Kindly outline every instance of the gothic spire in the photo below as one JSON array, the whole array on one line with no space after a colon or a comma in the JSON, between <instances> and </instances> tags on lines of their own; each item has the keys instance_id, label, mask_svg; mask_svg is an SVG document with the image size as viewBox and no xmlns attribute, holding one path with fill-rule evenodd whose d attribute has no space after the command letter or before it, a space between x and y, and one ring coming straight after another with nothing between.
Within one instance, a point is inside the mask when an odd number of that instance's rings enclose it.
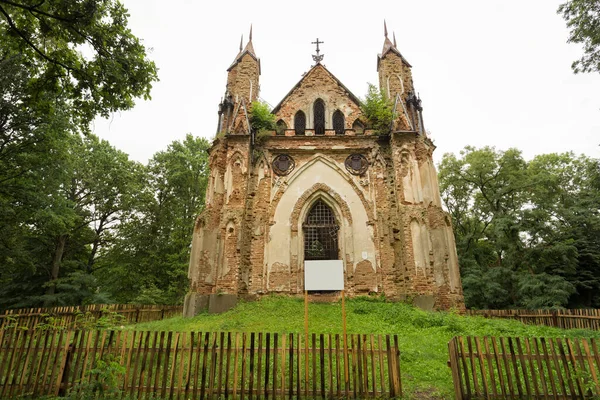
<instances>
[{"instance_id":1,"label":"gothic spire","mask_svg":"<svg viewBox=\"0 0 600 400\"><path fill-rule=\"evenodd\" d=\"M241 53L243 48L243 33L241 36L239 48L239 52Z\"/></svg>"},{"instance_id":2,"label":"gothic spire","mask_svg":"<svg viewBox=\"0 0 600 400\"><path fill-rule=\"evenodd\" d=\"M396 39L395 35L395 32L393 32L393 44L396 49L397 47Z\"/></svg>"},{"instance_id":3,"label":"gothic spire","mask_svg":"<svg viewBox=\"0 0 600 400\"><path fill-rule=\"evenodd\" d=\"M386 21L384 18L384 35L386 39L388 37L388 33L387 28Z\"/></svg>"},{"instance_id":4,"label":"gothic spire","mask_svg":"<svg viewBox=\"0 0 600 400\"><path fill-rule=\"evenodd\" d=\"M256 57L252 42L252 25L251 23L249 35L249 40L244 50L245 53L246 51L255 57Z\"/></svg>"}]
</instances>

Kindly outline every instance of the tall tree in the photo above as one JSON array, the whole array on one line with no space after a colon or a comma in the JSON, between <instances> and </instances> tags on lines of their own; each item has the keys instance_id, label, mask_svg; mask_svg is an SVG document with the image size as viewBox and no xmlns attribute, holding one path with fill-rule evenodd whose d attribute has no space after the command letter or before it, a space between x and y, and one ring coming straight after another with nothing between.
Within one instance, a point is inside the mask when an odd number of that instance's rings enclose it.
<instances>
[{"instance_id":1,"label":"tall tree","mask_svg":"<svg viewBox=\"0 0 600 400\"><path fill-rule=\"evenodd\" d=\"M600 72L600 0L570 0L559 6L558 11L566 21L570 32L568 41L574 43L578 43L583 45L583 56L572 64L572 68L575 73L584 72Z\"/></svg>"},{"instance_id":2,"label":"tall tree","mask_svg":"<svg viewBox=\"0 0 600 400\"><path fill-rule=\"evenodd\" d=\"M37 93L65 94L74 121L83 128L97 115L108 116L111 112L132 108L137 97L149 98L152 82L157 81L156 66L146 58L146 49L127 26L128 12L118 0L0 0L0 32L3 52L13 55L21 55L22 66L27 69L31 79L30 90Z\"/></svg>"},{"instance_id":3,"label":"tall tree","mask_svg":"<svg viewBox=\"0 0 600 400\"><path fill-rule=\"evenodd\" d=\"M145 189L137 194L136 210L119 229L118 243L113 250L101 263L104 269L101 278L122 303L132 301L174 303L181 301L188 288L187 269L189 262L189 250L195 218L203 210L207 180L207 150L210 146L205 138L195 138L189 133L184 140L171 143L166 151L157 152L147 166L147 180Z\"/></svg>"},{"instance_id":4,"label":"tall tree","mask_svg":"<svg viewBox=\"0 0 600 400\"><path fill-rule=\"evenodd\" d=\"M590 305L598 300L592 293L600 282L600 274L594 273L597 263L596 238L600 193L596 185L598 173L597 161L582 157L577 158L572 153L541 155L528 162L523 159L519 151L513 149L503 152L488 147L480 149L468 147L458 157L446 153L440 166L440 185L444 202L452 215L461 265L465 297L468 306L482 308L525 307L532 308L583 304Z\"/></svg>"}]
</instances>

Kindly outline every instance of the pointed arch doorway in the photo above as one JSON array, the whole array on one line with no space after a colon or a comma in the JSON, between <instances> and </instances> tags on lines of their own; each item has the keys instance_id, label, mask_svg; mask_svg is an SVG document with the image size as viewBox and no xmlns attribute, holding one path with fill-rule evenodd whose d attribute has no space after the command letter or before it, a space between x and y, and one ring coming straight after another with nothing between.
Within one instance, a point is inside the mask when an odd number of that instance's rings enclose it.
<instances>
[{"instance_id":1,"label":"pointed arch doorway","mask_svg":"<svg viewBox=\"0 0 600 400\"><path fill-rule=\"evenodd\" d=\"M312 206L303 223L304 243L304 260L339 260L339 242L338 233L340 228L333 211L322 199L318 199Z\"/></svg>"}]
</instances>

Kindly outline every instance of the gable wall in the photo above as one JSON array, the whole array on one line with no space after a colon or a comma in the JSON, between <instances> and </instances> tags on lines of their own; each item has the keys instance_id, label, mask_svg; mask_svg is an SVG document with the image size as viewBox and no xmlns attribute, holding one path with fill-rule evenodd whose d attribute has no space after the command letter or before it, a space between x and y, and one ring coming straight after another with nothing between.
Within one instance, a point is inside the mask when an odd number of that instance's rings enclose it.
<instances>
[{"instance_id":1,"label":"gable wall","mask_svg":"<svg viewBox=\"0 0 600 400\"><path fill-rule=\"evenodd\" d=\"M307 129L313 129L313 104L319 98L324 100L326 107L326 129L333 129L331 117L334 111L338 109L344 113L346 129L350 129L354 120L360 116L360 108L348 95L348 94L337 82L323 67L319 65L310 71L306 77L304 77L299 86L293 90L291 94L284 100L276 114L276 120L283 119L289 128L293 130L294 124L294 117L297 111L301 110L306 114L307 120Z\"/></svg>"}]
</instances>

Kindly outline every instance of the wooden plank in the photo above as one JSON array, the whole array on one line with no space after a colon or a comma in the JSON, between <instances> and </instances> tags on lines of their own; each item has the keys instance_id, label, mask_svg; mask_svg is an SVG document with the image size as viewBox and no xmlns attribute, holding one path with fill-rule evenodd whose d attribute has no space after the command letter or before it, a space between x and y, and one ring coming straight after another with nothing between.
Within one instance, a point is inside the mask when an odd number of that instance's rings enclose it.
<instances>
[{"instance_id":1,"label":"wooden plank","mask_svg":"<svg viewBox=\"0 0 600 400\"><path fill-rule=\"evenodd\" d=\"M566 338L567 349L569 358L574 372L578 370L577 366L576 355L573 349L573 342L568 338ZM575 375L573 378L574 382L575 380L578 395L583 398L585 395L585 391L583 388L582 377Z\"/></svg>"},{"instance_id":2,"label":"wooden plank","mask_svg":"<svg viewBox=\"0 0 600 400\"><path fill-rule=\"evenodd\" d=\"M34 373L35 360L36 360L38 345L41 330L40 332L36 330L32 333L24 363L25 367L19 381L18 393L21 394L27 395L30 386L26 383L30 381L31 377ZM2 343L2 339L0 335L0 344ZM80 332L77 330L76 334ZM74 341L78 339L76 338ZM0 373L0 377L2 376ZM1 351L1 344L0 349Z\"/></svg>"},{"instance_id":3,"label":"wooden plank","mask_svg":"<svg viewBox=\"0 0 600 400\"><path fill-rule=\"evenodd\" d=\"M384 354L381 334L377 334L378 350L378 359L379 363L380 381L380 387L382 396L384 396L389 392L386 388L384 374L385 376L384 363Z\"/></svg>"},{"instance_id":4,"label":"wooden plank","mask_svg":"<svg viewBox=\"0 0 600 400\"><path fill-rule=\"evenodd\" d=\"M225 351L225 346L224 348L225 340L225 332L220 332L219 346L218 359L219 357L218 363L219 367L218 370L218 374L216 387L217 389L216 396L218 399L221 398L223 382L223 370Z\"/></svg>"},{"instance_id":5,"label":"wooden plank","mask_svg":"<svg viewBox=\"0 0 600 400\"><path fill-rule=\"evenodd\" d=\"M582 339L582 343L585 353L585 359L587 362L588 369L591 375L594 382L596 388L595 393L596 395L600 395L600 385L596 371L600 367L599 363L596 367L594 364L594 360L591 354L589 345L587 339Z\"/></svg>"},{"instance_id":6,"label":"wooden plank","mask_svg":"<svg viewBox=\"0 0 600 400\"><path fill-rule=\"evenodd\" d=\"M179 350L180 332L175 332L173 341L171 355L172 353L171 366L170 370L171 372L170 377L168 382L169 396L168 394L169 399L173 399L175 386L176 373L177 369L176 367L178 354L179 354ZM167 383L165 380L164 384L167 385Z\"/></svg>"},{"instance_id":7,"label":"wooden plank","mask_svg":"<svg viewBox=\"0 0 600 400\"><path fill-rule=\"evenodd\" d=\"M523 374L523 378L525 385L527 397L530 398L533 394L528 376L529 376L526 363L525 358L521 344L520 337L515 338L516 343L516 347L520 362L522 374Z\"/></svg>"},{"instance_id":8,"label":"wooden plank","mask_svg":"<svg viewBox=\"0 0 600 400\"><path fill-rule=\"evenodd\" d=\"M167 340L165 350L166 350L162 377L161 394L160 396L163 400L166 396L167 386L167 382L169 367L170 357L171 359L172 339L173 337L172 332L169 331L167 335Z\"/></svg>"},{"instance_id":9,"label":"wooden plank","mask_svg":"<svg viewBox=\"0 0 600 400\"><path fill-rule=\"evenodd\" d=\"M534 365L534 361L535 355L531 346L528 338L524 338L525 348L526 354L528 355L529 363L529 371L531 371L530 376L531 374L531 379L533 383L533 387L536 398L540 398L540 393L539 389L537 376L536 369Z\"/></svg>"},{"instance_id":10,"label":"wooden plank","mask_svg":"<svg viewBox=\"0 0 600 400\"><path fill-rule=\"evenodd\" d=\"M163 353L166 352L164 347L165 337L165 331L161 331L158 340L158 354L156 364L154 380L153 392L156 397L160 391L160 375L161 369L166 369L165 367L168 363L168 356L163 361Z\"/></svg>"},{"instance_id":11,"label":"wooden plank","mask_svg":"<svg viewBox=\"0 0 600 400\"><path fill-rule=\"evenodd\" d=\"M565 385L563 377L562 370L558 357L558 352L554 345L554 339L548 339L548 341L554 366L555 366L555 371L557 375L557 380L560 385L561 393L556 393L555 396L561 395L566 397L569 394Z\"/></svg>"},{"instance_id":12,"label":"wooden plank","mask_svg":"<svg viewBox=\"0 0 600 400\"><path fill-rule=\"evenodd\" d=\"M507 392L505 389L505 385L504 374L502 370L503 362L500 362L499 350L497 344L496 337L491 337L492 346L494 353L494 358L498 374L500 385L500 392L505 399L507 396ZM510 389L509 392L510 394Z\"/></svg>"},{"instance_id":13,"label":"wooden plank","mask_svg":"<svg viewBox=\"0 0 600 400\"><path fill-rule=\"evenodd\" d=\"M256 387L257 397L260 398L261 390L261 386L262 360L262 332L259 332L258 335L257 361L256 378Z\"/></svg>"},{"instance_id":14,"label":"wooden plank","mask_svg":"<svg viewBox=\"0 0 600 400\"><path fill-rule=\"evenodd\" d=\"M372 393L372 397L377 397L376 372L375 356L374 343L374 335L370 334L370 351L371 371Z\"/></svg>"},{"instance_id":15,"label":"wooden plank","mask_svg":"<svg viewBox=\"0 0 600 400\"><path fill-rule=\"evenodd\" d=\"M271 337L269 332L267 332L265 338L265 370L264 377L263 394L263 398L268 399L269 397L269 391L270 365L270 345L271 347L270 339ZM259 351L259 360L263 359L260 355L260 349ZM261 343L262 345L262 339L259 339ZM259 378L260 376L260 367L259 369ZM260 392L259 395L260 398Z\"/></svg>"},{"instance_id":16,"label":"wooden plank","mask_svg":"<svg viewBox=\"0 0 600 400\"><path fill-rule=\"evenodd\" d=\"M61 388L61 384L63 381L63 377L65 373L65 368L67 364L67 361L69 357L69 349L71 344L71 340L73 332L69 330L66 333L65 343L62 349L62 356L60 359L61 363L56 377L56 381L54 393L53 392L54 396L58 396Z\"/></svg>"},{"instance_id":17,"label":"wooden plank","mask_svg":"<svg viewBox=\"0 0 600 400\"><path fill-rule=\"evenodd\" d=\"M320 360L320 368L321 398L325 399L326 390L325 377L325 346L324 335L320 333L319 337L320 349L319 348Z\"/></svg>"},{"instance_id":18,"label":"wooden plank","mask_svg":"<svg viewBox=\"0 0 600 400\"><path fill-rule=\"evenodd\" d=\"M328 359L329 383L328 387L329 389L329 393L330 397L333 395L334 391L334 383L333 376L334 378L333 356L333 347L332 336L329 332L328 336L327 345L327 350L328 356L327 354Z\"/></svg>"},{"instance_id":19,"label":"wooden plank","mask_svg":"<svg viewBox=\"0 0 600 400\"><path fill-rule=\"evenodd\" d=\"M486 371L484 363L484 358L482 352L481 344L479 338L475 337L474 339L475 343L475 347L478 355L472 355L472 359L473 358L477 357L480 371L481 371L482 387L483 395L485 398L489 398L488 393L488 382L486 374ZM493 375L493 370L489 370L490 374ZM476 372L473 373L476 374Z\"/></svg>"},{"instance_id":20,"label":"wooden plank","mask_svg":"<svg viewBox=\"0 0 600 400\"><path fill-rule=\"evenodd\" d=\"M235 335L234 361L233 368L234 373L233 392L233 398L235 399L237 395L238 379L238 357L239 355L238 350L239 346L238 342L239 338L239 333L236 332ZM242 357L243 359L243 354Z\"/></svg>"},{"instance_id":21,"label":"wooden plank","mask_svg":"<svg viewBox=\"0 0 600 400\"><path fill-rule=\"evenodd\" d=\"M174 390L177 400L181 394L183 383L184 360L187 347L186 342L187 344L187 332L183 332L181 336L181 340L180 351L175 352L175 357L179 356L179 364L177 380L177 384ZM174 386L173 383L170 385Z\"/></svg>"},{"instance_id":22,"label":"wooden plank","mask_svg":"<svg viewBox=\"0 0 600 400\"><path fill-rule=\"evenodd\" d=\"M495 378L495 373L492 360L492 353L491 355L487 336L483 338L483 349L485 352L485 358L487 365L488 371L489 371L491 394L492 397L497 397L497 386ZM482 350L479 351L481 354Z\"/></svg>"},{"instance_id":23,"label":"wooden plank","mask_svg":"<svg viewBox=\"0 0 600 400\"><path fill-rule=\"evenodd\" d=\"M279 351L278 347L279 343L278 338L278 333L273 333L273 361L272 386L273 400L278 398L277 394L278 376L278 355ZM268 394L265 398L268 400ZM282 375L284 373L282 369ZM268 342L268 337L267 340Z\"/></svg>"},{"instance_id":24,"label":"wooden plank","mask_svg":"<svg viewBox=\"0 0 600 400\"><path fill-rule=\"evenodd\" d=\"M209 379L209 384L208 391L207 395L209 399L213 397L214 390L215 384L215 378L217 371L217 344L218 336L216 332L214 332L212 342L210 354L211 356L210 362Z\"/></svg>"},{"instance_id":25,"label":"wooden plank","mask_svg":"<svg viewBox=\"0 0 600 400\"><path fill-rule=\"evenodd\" d=\"M17 350L15 355L16 361L14 367L7 371L7 375L5 381L5 385L9 385L9 389L7 393L8 397L13 397L16 393L17 389L16 387L20 376L26 373L26 365L25 361L22 367L21 366L21 360L26 361L24 355L27 345L30 341L32 336L29 331L25 330L21 339L21 344L19 350ZM16 350L18 342L13 345ZM12 375L12 379L10 379L11 373ZM2 375L0 375L1 380Z\"/></svg>"},{"instance_id":26,"label":"wooden plank","mask_svg":"<svg viewBox=\"0 0 600 400\"><path fill-rule=\"evenodd\" d=\"M453 337L448 343L449 354L451 370L453 381L454 391L456 400L463 400L463 389L461 376L460 369L460 365L458 360L457 337ZM380 349L381 351L381 344Z\"/></svg>"},{"instance_id":27,"label":"wooden plank","mask_svg":"<svg viewBox=\"0 0 600 400\"><path fill-rule=\"evenodd\" d=\"M339 334L335 334L335 353L336 375L336 395L340 399L342 391L342 387L341 383L342 381L341 368L340 368L343 358L343 348L340 353L340 338Z\"/></svg>"},{"instance_id":28,"label":"wooden plank","mask_svg":"<svg viewBox=\"0 0 600 400\"><path fill-rule=\"evenodd\" d=\"M556 338L556 343L561 361L562 359L565 375L565 379L568 385L570 392L571 397L576 395L575 387L573 385L573 380L571 376L568 360L561 340L560 338Z\"/></svg>"},{"instance_id":29,"label":"wooden plank","mask_svg":"<svg viewBox=\"0 0 600 400\"><path fill-rule=\"evenodd\" d=\"M150 339L152 335L151 331L146 332L143 348L140 350L142 351L141 358L141 362L138 381L137 388L137 398L140 399L143 393L144 389L145 374L147 366L147 361L148 355L150 351Z\"/></svg>"},{"instance_id":30,"label":"wooden plank","mask_svg":"<svg viewBox=\"0 0 600 400\"><path fill-rule=\"evenodd\" d=\"M231 332L227 332L227 348L226 357L224 389L224 393L225 399L229 398L230 389L229 385L230 367L231 353L232 347ZM194 392L194 398L196 398L196 392ZM235 363L234 366L235 369ZM236 338L237 340L237 335Z\"/></svg>"},{"instance_id":31,"label":"wooden plank","mask_svg":"<svg viewBox=\"0 0 600 400\"><path fill-rule=\"evenodd\" d=\"M301 372L301 336L299 333L297 336L296 359L297 360L296 365L296 382L297 398L300 399L301 393L301 381L302 377Z\"/></svg>"},{"instance_id":32,"label":"wooden plank","mask_svg":"<svg viewBox=\"0 0 600 400\"><path fill-rule=\"evenodd\" d=\"M210 332L205 332L203 345L202 352L202 359L203 357L202 366L201 378L200 395L200 399L204 399L205 392L206 388L207 366L208 350L210 336Z\"/></svg>"},{"instance_id":33,"label":"wooden plank","mask_svg":"<svg viewBox=\"0 0 600 400\"><path fill-rule=\"evenodd\" d=\"M312 389L311 396L313 399L316 398L317 392L317 385L316 387L317 381L316 375L317 365L316 360L317 356L316 341L316 334L312 333L311 337L312 343L312 351L310 351L310 353L312 357ZM309 387L308 383L306 386ZM308 343L305 344L308 346Z\"/></svg>"},{"instance_id":34,"label":"wooden plank","mask_svg":"<svg viewBox=\"0 0 600 400\"><path fill-rule=\"evenodd\" d=\"M281 339L282 337L281 352L281 372L282 370L281 377L281 399L285 399L286 393L285 389L286 379L286 349L287 351L286 344L286 335L282 333Z\"/></svg>"},{"instance_id":35,"label":"wooden plank","mask_svg":"<svg viewBox=\"0 0 600 400\"><path fill-rule=\"evenodd\" d=\"M551 364L552 359L549 355L548 348L545 341L545 338L540 338L540 349L544 351L540 358L543 358L544 362L541 364L545 365L548 373L548 379L550 382L552 390L552 395L557 397L559 393L558 393Z\"/></svg>"},{"instance_id":36,"label":"wooden plank","mask_svg":"<svg viewBox=\"0 0 600 400\"><path fill-rule=\"evenodd\" d=\"M549 360L542 362L545 356L546 355L542 353L540 345L537 338L532 338L533 342L532 349L535 353L535 357L538 369L538 373L540 378L541 388L541 397L547 400L549 395L547 382L546 375L544 371L544 366L545 364L549 375L551 375L551 371L549 363Z\"/></svg>"},{"instance_id":37,"label":"wooden plank","mask_svg":"<svg viewBox=\"0 0 600 400\"><path fill-rule=\"evenodd\" d=\"M242 354L241 365L242 363L241 372L241 386L240 395L243 400L245 397L245 393L246 363L247 359L246 354L246 333L242 333Z\"/></svg>"},{"instance_id":38,"label":"wooden plank","mask_svg":"<svg viewBox=\"0 0 600 400\"><path fill-rule=\"evenodd\" d=\"M521 381L521 376L518 369L517 360L517 355L515 349L514 343L513 342L513 338L508 337L508 344L510 353L511 361L513 366L515 382L519 396L520 398L524 398L523 393Z\"/></svg>"},{"instance_id":39,"label":"wooden plank","mask_svg":"<svg viewBox=\"0 0 600 400\"><path fill-rule=\"evenodd\" d=\"M457 346L459 353L460 358L463 371L466 392L463 392L468 399L471 395L470 376L467 362L466 358L467 358L464 346L464 342L462 337L458 337L458 346Z\"/></svg>"},{"instance_id":40,"label":"wooden plank","mask_svg":"<svg viewBox=\"0 0 600 400\"><path fill-rule=\"evenodd\" d=\"M50 338L50 346L46 355L44 372L41 377L41 388L42 392L39 394L47 395L49 393L46 382L47 382L48 374L51 365L53 364L52 357L55 347L56 334L59 331L52 331ZM4 390L1 397L4 397ZM10 372L10 366L9 369Z\"/></svg>"}]
</instances>

